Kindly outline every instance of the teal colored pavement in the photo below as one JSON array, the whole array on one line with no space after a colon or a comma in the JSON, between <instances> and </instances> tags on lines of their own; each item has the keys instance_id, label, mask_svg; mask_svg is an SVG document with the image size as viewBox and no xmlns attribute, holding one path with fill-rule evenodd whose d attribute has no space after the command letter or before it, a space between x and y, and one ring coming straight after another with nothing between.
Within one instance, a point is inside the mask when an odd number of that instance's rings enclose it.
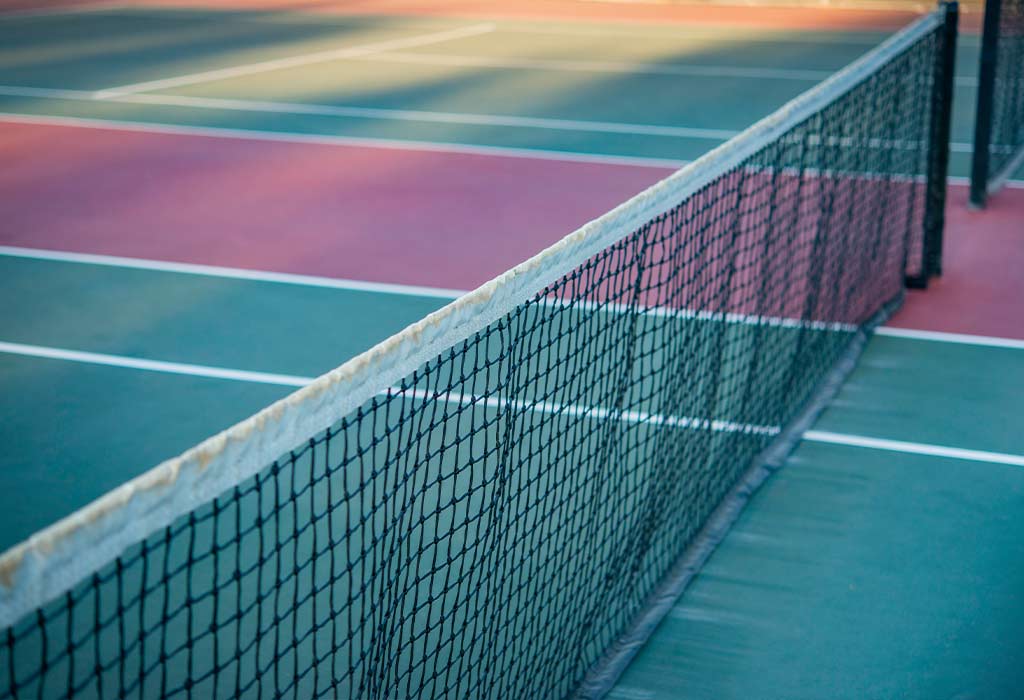
<instances>
[{"instance_id":1,"label":"teal colored pavement","mask_svg":"<svg viewBox=\"0 0 1024 700\"><path fill-rule=\"evenodd\" d=\"M304 377L320 375L444 304L444 299L323 288L0 256L0 296L6 303L2 342L210 367ZM0 475L0 512L4 513L0 550L4 550L160 462L174 456L295 390L295 385L192 376L186 371L170 373L0 353L0 430L0 443L5 446Z\"/></svg>"},{"instance_id":2,"label":"teal colored pavement","mask_svg":"<svg viewBox=\"0 0 1024 700\"><path fill-rule=\"evenodd\" d=\"M816 429L928 444L946 445L998 453L1024 454L1024 435L1021 431L1021 389L1024 385L1024 350L1010 347L991 347L956 343L930 342L884 335L875 338L841 393L818 422Z\"/></svg>"},{"instance_id":3,"label":"teal colored pavement","mask_svg":"<svg viewBox=\"0 0 1024 700\"><path fill-rule=\"evenodd\" d=\"M754 497L742 516L608 696L620 700L863 698L1016 698L1024 681L1020 640L1024 609L1024 467L825 443L808 439ZM1020 430L1020 389L1024 384L1024 348L999 348L876 336L849 380L814 429L1024 456L1024 435Z\"/></svg>"},{"instance_id":4,"label":"teal colored pavement","mask_svg":"<svg viewBox=\"0 0 1024 700\"><path fill-rule=\"evenodd\" d=\"M0 296L10 301L3 341L254 371L310 376L324 373L440 307L446 299L267 282L0 256ZM41 293L39 279L47 280Z\"/></svg>"},{"instance_id":5,"label":"teal colored pavement","mask_svg":"<svg viewBox=\"0 0 1024 700\"><path fill-rule=\"evenodd\" d=\"M878 32L798 32L708 27L612 26L514 21L486 22L438 18L336 17L282 13L122 10L0 17L0 111L21 115L253 131L287 139L302 135L461 144L676 161L695 158L862 54L886 36ZM440 300L0 257L0 287L8 309L1 342L258 372L315 377L441 305ZM146 435L144 450L121 438L123 449L86 455L78 444L100 445L91 422L62 421L67 440L50 440L52 405L4 404L19 420L4 421L15 465L33 464L43 444L55 470L103 462L104 476L83 474L80 495L52 499L53 506L27 509L24 522L5 531L1 549L151 466L234 422L289 388L234 386L229 380L181 378L201 392L222 384L248 398L191 418L195 428L186 431L166 414L191 395L169 375L142 379L139 370L90 367L80 380L58 360L10 358L4 381L17 396L25 375L44 374L52 392L68 393L70 406L108 399L123 383L148 382L145 406L133 401L125 420L144 423L124 430L108 415L119 437ZM138 85L125 93L96 99L95 91L170 79L171 84ZM340 48L366 48L326 61L317 56ZM272 70L233 70L268 61L286 61ZM960 60L973 60L968 46Z\"/></svg>"},{"instance_id":6,"label":"teal colored pavement","mask_svg":"<svg viewBox=\"0 0 1024 700\"><path fill-rule=\"evenodd\" d=\"M385 17L315 17L288 13L121 10L0 18L0 112L12 120L137 126L293 140L492 149L664 165L693 160L845 65L886 38L879 32L788 32L636 25L618 28L584 24ZM806 440L759 493L608 696L620 700L704 699L941 698L960 700L1014 697L1024 684L1020 631L1024 625L1024 468L1012 464L835 444L822 437ZM21 349L0 352L0 510L4 515L0 552L148 469L246 417L447 303L444 297L0 256L0 298L4 306L1 342ZM875 336L849 381L815 426L820 435L837 434L1017 457L1024 455L1020 413L1024 348ZM967 35L959 49L950 174L968 174L978 55L978 37ZM173 364L143 369L71 359L67 352ZM282 65L266 70L243 69L277 60ZM221 374L203 377L183 364Z\"/></svg>"},{"instance_id":7,"label":"teal colored pavement","mask_svg":"<svg viewBox=\"0 0 1024 700\"><path fill-rule=\"evenodd\" d=\"M0 512L4 513L0 549L7 549L103 495L151 467L190 448L216 431L230 426L294 390L288 387L129 369L0 353L0 390L6 398L0 402L0 440L4 446L0 482Z\"/></svg>"},{"instance_id":8,"label":"teal colored pavement","mask_svg":"<svg viewBox=\"0 0 1024 700\"><path fill-rule=\"evenodd\" d=\"M271 134L522 149L679 162L694 159L846 65L886 37L884 32L784 32L773 30L639 26L596 28L573 24L514 21L484 22L447 18L311 17L287 13L116 10L0 18L0 112L37 117L137 122L197 129L230 129ZM978 37L967 35L961 39L958 62L951 174L968 174L978 55ZM253 72L233 70L279 60L282 65Z\"/></svg>"},{"instance_id":9,"label":"teal colored pavement","mask_svg":"<svg viewBox=\"0 0 1024 700\"><path fill-rule=\"evenodd\" d=\"M1024 680L1020 659L1020 631L1024 618L1020 592L1024 584L1024 471L1014 467L882 452L852 447L805 443L765 487L608 696L617 700L650 700L694 698L736 699L863 698L1014 698Z\"/></svg>"}]
</instances>

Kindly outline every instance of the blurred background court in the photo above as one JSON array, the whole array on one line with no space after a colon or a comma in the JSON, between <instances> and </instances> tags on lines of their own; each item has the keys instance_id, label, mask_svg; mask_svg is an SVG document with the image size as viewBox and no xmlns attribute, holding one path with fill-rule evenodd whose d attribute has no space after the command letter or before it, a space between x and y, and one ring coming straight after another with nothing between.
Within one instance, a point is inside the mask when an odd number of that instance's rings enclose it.
<instances>
[{"instance_id":1,"label":"blurred background court","mask_svg":"<svg viewBox=\"0 0 1024 700\"><path fill-rule=\"evenodd\" d=\"M732 137L872 49L932 6L892 3L775 7L629 2L428 3L98 2L9 2L0 18L0 301L4 309L0 333L0 551L262 408L515 265ZM965 6L956 56L943 274L925 290L909 292L903 307L873 338L850 380L779 473L769 480L611 692L613 698L1012 698L1024 682L1024 421L1024 165L982 211L967 206L978 82L981 7Z\"/></svg>"}]
</instances>

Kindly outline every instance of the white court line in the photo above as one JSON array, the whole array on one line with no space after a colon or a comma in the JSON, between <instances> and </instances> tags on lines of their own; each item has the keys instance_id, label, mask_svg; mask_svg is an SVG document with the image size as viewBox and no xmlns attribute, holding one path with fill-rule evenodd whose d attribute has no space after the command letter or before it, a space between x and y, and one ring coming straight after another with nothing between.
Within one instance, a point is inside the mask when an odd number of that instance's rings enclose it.
<instances>
[{"instance_id":1,"label":"white court line","mask_svg":"<svg viewBox=\"0 0 1024 700\"><path fill-rule=\"evenodd\" d=\"M692 429L709 429L715 432L754 434L772 436L781 432L777 426L764 426L698 418L670 416L637 411L618 411L610 409L540 401L509 400L498 397L483 397L451 392L436 393L428 390L408 389L402 394L421 400L439 400L460 405L481 405L490 408L503 408L509 406L520 409L599 420L614 419L633 424L640 423ZM0 341L0 353L36 357L123 368L280 386L301 387L314 381L314 377L248 371L191 364L150 360L114 355ZM801 438L806 441L860 447L881 450L1024 467L1024 456L843 434L810 429Z\"/></svg>"},{"instance_id":2,"label":"white court line","mask_svg":"<svg viewBox=\"0 0 1024 700\"><path fill-rule=\"evenodd\" d=\"M356 291L439 298L453 301L468 291L388 283L379 283L293 274L115 256L0 245L0 256L168 272L257 281L342 289ZM580 310L628 313L641 313L650 317L668 317L718 323L762 326L772 328L805 328L818 331L839 332L856 332L859 327L853 324L773 316L695 310L584 301L574 302ZM554 306L563 306L565 301L554 298L542 298L538 303Z\"/></svg>"},{"instance_id":3,"label":"white court line","mask_svg":"<svg viewBox=\"0 0 1024 700\"><path fill-rule=\"evenodd\" d=\"M875 330L876 335L949 343L963 344L1024 350L1024 340L998 337L920 330L884 326Z\"/></svg>"},{"instance_id":4,"label":"white court line","mask_svg":"<svg viewBox=\"0 0 1024 700\"><path fill-rule=\"evenodd\" d=\"M740 131L643 124L502 115L361 107L310 103L201 97L164 94L127 94L109 98L110 102L266 113L297 114L424 123L436 123L481 126L491 126L602 133L613 133L724 141L737 135ZM94 93L88 91L0 85L0 95L91 101Z\"/></svg>"},{"instance_id":5,"label":"white court line","mask_svg":"<svg viewBox=\"0 0 1024 700\"><path fill-rule=\"evenodd\" d=\"M353 291L426 297L450 300L464 295L466 291L422 286L372 282L255 270L114 256L70 252L0 245L0 256L96 265L254 281L339 289Z\"/></svg>"},{"instance_id":6,"label":"white court line","mask_svg":"<svg viewBox=\"0 0 1024 700\"><path fill-rule=\"evenodd\" d=\"M204 126L184 126L166 123L36 115L6 112L0 112L0 121L81 128L109 129L173 135L311 144L482 156L641 167L676 170L688 164L686 160L665 159L498 146L478 146L469 144L355 137Z\"/></svg>"},{"instance_id":7,"label":"white court line","mask_svg":"<svg viewBox=\"0 0 1024 700\"><path fill-rule=\"evenodd\" d=\"M961 142L951 142L950 149L952 152L973 153L973 143ZM992 144L990 147L993 151L1004 154L1013 152L1016 147L1010 144Z\"/></svg>"},{"instance_id":8,"label":"white court line","mask_svg":"<svg viewBox=\"0 0 1024 700\"><path fill-rule=\"evenodd\" d=\"M970 178L966 176L948 176L948 184L958 186L962 186L966 187L970 185ZM1024 180L1007 180L1002 186L1003 189L1024 189Z\"/></svg>"},{"instance_id":9,"label":"white court line","mask_svg":"<svg viewBox=\"0 0 1024 700\"><path fill-rule=\"evenodd\" d=\"M509 407L552 415L564 415L592 420L615 420L632 424L666 425L679 428L717 432L751 434L774 436L782 432L780 427L740 423L731 421L683 416L674 416L631 410L616 410L603 407L517 399L511 400L496 396L479 396L454 392L433 392L428 390L408 389L404 391L393 389L396 393L422 400L441 400L447 403L463 406L480 405L494 409Z\"/></svg>"},{"instance_id":10,"label":"white court line","mask_svg":"<svg viewBox=\"0 0 1024 700\"><path fill-rule=\"evenodd\" d=\"M314 378L307 377L230 369L191 364L142 359L130 357L0 341L0 352L10 354L68 361L91 364L158 372L247 382L252 383L299 387L309 384Z\"/></svg>"},{"instance_id":11,"label":"white court line","mask_svg":"<svg viewBox=\"0 0 1024 700\"><path fill-rule=\"evenodd\" d=\"M860 447L872 449L980 462L993 463L1024 467L1024 455L1017 455L910 442L835 433L826 431L810 430L803 434L804 441Z\"/></svg>"},{"instance_id":12,"label":"white court line","mask_svg":"<svg viewBox=\"0 0 1024 700\"><path fill-rule=\"evenodd\" d=\"M384 52L355 59L368 62L383 62L464 67L477 67L622 74L765 79L818 82L830 76L836 71L738 66L609 61L542 59L447 54L415 52ZM977 87L977 78L973 76L957 76L954 80L957 87Z\"/></svg>"},{"instance_id":13,"label":"white court line","mask_svg":"<svg viewBox=\"0 0 1024 700\"><path fill-rule=\"evenodd\" d=\"M437 400L462 406L481 406L492 409L513 408L553 415L562 415L597 420L616 420L632 424L664 425L687 429L709 429L714 432L753 434L773 436L782 431L778 427L739 423L731 421L664 415L632 410L616 410L602 407L516 399L506 399L499 396L479 396L454 392L436 392L429 390L411 388L404 390L394 388L378 392L383 397L392 392L404 399L413 398L423 401ZM302 387L314 381L313 377L257 372L191 364L151 360L115 355L0 341L0 353L43 358L147 371L238 381L250 383Z\"/></svg>"},{"instance_id":14,"label":"white court line","mask_svg":"<svg viewBox=\"0 0 1024 700\"><path fill-rule=\"evenodd\" d=\"M700 139L724 142L738 135L739 131L702 128L548 118L388 109L271 101L244 100L160 94L128 94L109 98L108 102L232 110L262 113L302 114L429 123L439 123L558 130L574 132L612 133L686 139ZM0 95L91 101L94 93L76 90L0 85ZM952 152L972 153L972 144L954 142L949 145ZM487 146L482 148L521 151L526 150L532 153L552 153L530 149L509 149ZM279 133L283 135L294 135L294 133L224 129L230 131L243 131L247 133ZM659 159L643 158L645 164L666 162ZM180 127L195 129L199 128L222 129L222 127ZM668 161L680 167L685 161ZM607 156L619 160L630 157ZM329 136L325 138L362 138ZM57 117L54 119L76 119L69 117ZM0 113L1 118L12 113ZM108 121L85 118L91 121ZM312 135L298 134L304 138ZM144 122L129 122L136 125ZM423 143L410 141L401 143Z\"/></svg>"},{"instance_id":15,"label":"white court line","mask_svg":"<svg viewBox=\"0 0 1024 700\"><path fill-rule=\"evenodd\" d=\"M445 31L372 43L358 46L353 46L271 60L119 86L95 92L95 99L104 99L124 94L150 91L197 84L284 69L356 57L384 51L429 45L493 32L497 26L492 23L482 23Z\"/></svg>"},{"instance_id":16,"label":"white court line","mask_svg":"<svg viewBox=\"0 0 1024 700\"><path fill-rule=\"evenodd\" d=\"M727 77L808 81L820 81L832 75L833 71L711 65L646 63L642 62L543 59L406 52L382 52L371 56L357 57L360 61L467 67L506 68L556 71L710 77Z\"/></svg>"},{"instance_id":17,"label":"white court line","mask_svg":"<svg viewBox=\"0 0 1024 700\"><path fill-rule=\"evenodd\" d=\"M587 26L564 24L555 25L502 23L499 28L500 33L511 33L562 36L607 37L629 37L651 40L665 39L674 42L679 49L687 50L686 44L680 45L681 40L695 39L730 45L735 44L745 45L752 43L787 44L817 44L877 47L891 32L869 32L880 36L858 36L854 33L838 34L821 37L802 36L798 33L777 31L766 33L762 30L739 34L736 27L727 27L717 30L707 27L699 28L681 23L673 23L670 28L648 25L653 31L646 31L641 24L638 28L611 24L591 24Z\"/></svg>"},{"instance_id":18,"label":"white court line","mask_svg":"<svg viewBox=\"0 0 1024 700\"><path fill-rule=\"evenodd\" d=\"M306 133L218 127L186 126L160 123L0 112L0 121L82 128L115 129L178 135L260 140L270 141L434 152L558 161L673 169L681 168L689 162L685 160L572 152L543 149L485 146L467 144L338 136ZM0 95L80 100L91 93L74 90L9 86L0 86ZM171 104L176 100L192 102L196 107L205 101L211 108L215 102L231 102L239 108L247 101L178 97L162 95L133 95L117 98L118 102L154 104ZM950 185L966 186L971 183L966 176L948 176ZM968 153L972 152L971 144L953 142L951 151ZM1024 189L1024 180L1007 180L1001 187L1009 189ZM655 127L651 129L689 129L685 127ZM696 138L711 138L709 130L700 130L705 134ZM311 111L316 107L308 104Z\"/></svg>"}]
</instances>

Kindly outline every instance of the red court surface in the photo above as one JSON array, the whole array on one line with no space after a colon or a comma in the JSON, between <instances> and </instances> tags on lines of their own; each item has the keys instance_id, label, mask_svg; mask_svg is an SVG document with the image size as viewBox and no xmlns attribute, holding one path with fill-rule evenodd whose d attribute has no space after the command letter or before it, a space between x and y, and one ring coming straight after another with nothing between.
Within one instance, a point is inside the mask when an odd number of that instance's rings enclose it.
<instances>
[{"instance_id":1,"label":"red court surface","mask_svg":"<svg viewBox=\"0 0 1024 700\"><path fill-rule=\"evenodd\" d=\"M986 210L973 210L968 207L968 187L960 184L949 187L947 201L943 276L932 281L926 291L910 291L902 310L889 322L892 326L925 330L1024 339L1024 187L1008 187L990 199Z\"/></svg>"},{"instance_id":2,"label":"red court surface","mask_svg":"<svg viewBox=\"0 0 1024 700\"><path fill-rule=\"evenodd\" d=\"M381 282L462 289L474 288L514 266L670 173L664 168L583 163L376 148L347 147L8 123L0 134L0 156L8 166L0 172L0 244Z\"/></svg>"},{"instance_id":3,"label":"red court surface","mask_svg":"<svg viewBox=\"0 0 1024 700\"><path fill-rule=\"evenodd\" d=\"M0 174L0 244L4 245L452 289L472 289L524 260L668 174L665 168L570 162L451 153L230 139L119 130L8 123L0 136L0 154L8 165ZM891 326L1024 339L1024 246L1020 242L1024 188L1007 188L982 212L966 207L967 186L953 185L948 201L944 277L933 281L927 292L912 292Z\"/></svg>"}]
</instances>

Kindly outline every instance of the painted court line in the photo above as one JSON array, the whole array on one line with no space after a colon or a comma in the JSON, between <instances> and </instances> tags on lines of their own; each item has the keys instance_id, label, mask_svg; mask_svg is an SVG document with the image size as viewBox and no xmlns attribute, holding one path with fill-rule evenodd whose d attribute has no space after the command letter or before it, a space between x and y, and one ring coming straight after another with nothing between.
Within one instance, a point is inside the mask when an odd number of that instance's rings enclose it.
<instances>
[{"instance_id":1,"label":"painted court line","mask_svg":"<svg viewBox=\"0 0 1024 700\"><path fill-rule=\"evenodd\" d=\"M108 98L110 102L282 114L297 114L424 123L439 123L478 126L491 126L579 132L610 133L724 141L741 132L733 130L727 130L628 123L503 115L360 107L311 103L200 97L165 94L126 94ZM0 95L91 101L94 93L88 91L14 86L0 86Z\"/></svg>"},{"instance_id":2,"label":"painted court line","mask_svg":"<svg viewBox=\"0 0 1024 700\"><path fill-rule=\"evenodd\" d=\"M452 301L467 291L388 283L379 283L224 267L62 251L6 246L0 246L0 256L109 266L114 267L190 274L248 280L342 289L355 291L438 298ZM583 312L641 313L649 317L665 317L704 322L791 329L803 328L815 331L853 333L859 329L855 324L785 317L654 306L634 306L626 304L585 301L576 301L571 304ZM539 303L557 307L566 304L562 299L544 298Z\"/></svg>"},{"instance_id":3,"label":"painted court line","mask_svg":"<svg viewBox=\"0 0 1024 700\"><path fill-rule=\"evenodd\" d=\"M952 152L973 153L973 144L968 142L951 142L950 149ZM1015 151L1016 146L1009 144L991 144L990 149L994 152L1008 154ZM1010 171L1011 173L1019 164L1013 164Z\"/></svg>"},{"instance_id":4,"label":"painted court line","mask_svg":"<svg viewBox=\"0 0 1024 700\"><path fill-rule=\"evenodd\" d=\"M732 27L727 27L717 30L707 27L698 28L680 23L672 24L670 29L651 25L631 27L611 24L590 23L586 26L578 24L562 24L554 25L501 23L499 33L535 34L539 35L636 38L651 40L665 39L673 42L678 47L685 50L687 45L680 46L681 39L699 39L725 44L767 43L772 44L826 44L833 46L837 44L870 47L874 47L881 43L890 32L868 32L874 36L858 36L854 33L837 33L825 32L827 37L804 36L791 32L757 30L748 32Z\"/></svg>"},{"instance_id":5,"label":"painted court line","mask_svg":"<svg viewBox=\"0 0 1024 700\"><path fill-rule=\"evenodd\" d=\"M970 186L970 178L965 176L949 176L948 181L949 185L968 187ZM1024 189L1024 180L1014 180L1010 179L1003 183L1002 187L1008 189Z\"/></svg>"},{"instance_id":6,"label":"painted court line","mask_svg":"<svg viewBox=\"0 0 1024 700\"><path fill-rule=\"evenodd\" d=\"M998 337L931 331L884 326L875 330L876 335L949 343L963 344L1024 350L1024 340Z\"/></svg>"},{"instance_id":7,"label":"painted court line","mask_svg":"<svg viewBox=\"0 0 1024 700\"><path fill-rule=\"evenodd\" d=\"M518 69L575 72L607 73L616 74L738 78L762 80L766 79L819 82L831 76L836 71L741 66L658 63L619 61L539 59L508 57L496 57L418 52L383 52L355 59L368 62L386 62L425 65ZM976 88L979 81L973 76L956 76L954 82L957 87Z\"/></svg>"},{"instance_id":8,"label":"painted court line","mask_svg":"<svg viewBox=\"0 0 1024 700\"><path fill-rule=\"evenodd\" d=\"M823 431L811 430L803 434L803 440L814 442L867 448L880 450L940 457L979 462L993 463L1024 467L1024 456L935 445L842 434Z\"/></svg>"},{"instance_id":9,"label":"painted court line","mask_svg":"<svg viewBox=\"0 0 1024 700\"><path fill-rule=\"evenodd\" d=\"M492 23L482 23L440 32L336 49L236 66L109 88L95 93L96 99L104 99L130 93L144 92L197 84L325 62L362 56L385 51L429 45L493 32L497 26Z\"/></svg>"},{"instance_id":10,"label":"painted court line","mask_svg":"<svg viewBox=\"0 0 1024 700\"><path fill-rule=\"evenodd\" d=\"M782 432L779 427L684 416L672 416L632 410L619 410L596 406L515 399L511 400L496 396L482 396L452 392L434 392L427 390L408 389L403 392L395 391L420 400L441 400L446 403L462 406L482 406L493 409L502 409L507 407L551 415L560 415L585 418L591 420L615 420L632 424L664 425L693 430L710 430L714 432L752 434L773 436Z\"/></svg>"},{"instance_id":11,"label":"painted court line","mask_svg":"<svg viewBox=\"0 0 1024 700\"><path fill-rule=\"evenodd\" d=\"M692 429L709 429L715 432L773 435L780 433L778 426L764 426L698 418L669 416L637 411L620 411L598 407L538 401L510 400L499 397L484 397L452 392L438 393L427 390L408 389L405 394L422 400L437 399L460 405L481 405L490 408L512 407L546 413L603 420L612 419L630 423L646 423ZM292 387L302 387L313 381L314 377L247 371L191 364L142 359L122 356L0 341L0 353L182 375ZM1024 467L1024 455L1017 455L835 433L825 431L811 430L804 433L803 440L815 442L956 459Z\"/></svg>"},{"instance_id":12,"label":"painted court line","mask_svg":"<svg viewBox=\"0 0 1024 700\"><path fill-rule=\"evenodd\" d=\"M526 159L587 163L676 170L690 163L685 160L563 151L544 149L484 146L468 144L339 136L294 132L198 126L186 126L164 123L0 112L0 121L77 128L109 129L175 135L328 145L334 146L376 148ZM82 92L44 88L23 88L11 86L0 86L0 95L14 95L44 97L59 99L81 99L75 94ZM132 98L132 102L158 102L164 100L165 96L139 95ZM1024 180L1007 180L1002 187L1012 189L1024 189ZM969 185L969 178L960 176L950 176L947 181L953 185ZM970 152L971 144L953 143L950 149L959 152Z\"/></svg>"},{"instance_id":13,"label":"painted court line","mask_svg":"<svg viewBox=\"0 0 1024 700\"><path fill-rule=\"evenodd\" d=\"M0 255L12 257L155 271L254 281L339 289L353 291L426 297L450 300L463 295L466 291L420 286L370 282L295 274L143 259L127 257L91 254L7 246L0 246Z\"/></svg>"},{"instance_id":14,"label":"painted court line","mask_svg":"<svg viewBox=\"0 0 1024 700\"><path fill-rule=\"evenodd\" d=\"M268 101L260 101L168 95L133 94L110 98L111 102L233 110L253 112L323 115L418 122L427 122L626 134L725 141L739 133L731 130L509 116L385 109ZM175 134L348 146L461 153L477 155L676 169L686 165L688 161L682 160L494 146L326 135L309 133L166 124L160 123L0 112L0 120L27 123L88 128L105 128ZM0 95L89 101L93 99L91 91L0 85ZM951 142L950 151L960 153L972 153L972 143ZM948 183L958 185L969 184L969 178L949 175ZM1014 189L1024 187L1024 181L1008 179L1001 186Z\"/></svg>"},{"instance_id":15,"label":"painted court line","mask_svg":"<svg viewBox=\"0 0 1024 700\"><path fill-rule=\"evenodd\" d=\"M436 392L428 390L410 388L405 390L395 389L391 391L420 400L437 400L462 406L480 406L492 409L513 408L553 415L563 415L598 420L616 420L633 424L641 423L717 432L751 434L773 436L782 431L778 427L739 423L730 421L655 414L640 411L611 409L602 407L504 398L497 396L480 396L455 392ZM0 341L0 353L156 372L281 386L302 387L314 381L313 377L257 372L191 364L151 360L115 355ZM384 390L378 394L386 397L390 391Z\"/></svg>"},{"instance_id":16,"label":"painted court line","mask_svg":"<svg viewBox=\"0 0 1024 700\"><path fill-rule=\"evenodd\" d=\"M511 400L496 396L479 396L454 392L438 392L411 388L404 391L396 388L392 391L421 400L439 400L463 406L482 406L494 409L509 407L549 414L556 414L600 420L614 419L629 423L646 423L692 429L709 429L715 432L774 435L781 431L778 427L738 423L729 421L659 415L638 411L620 411L597 406L588 406L541 401ZM59 360L148 371L262 384L301 387L315 381L314 377L258 372L183 363L152 360L115 355L0 341L0 353Z\"/></svg>"},{"instance_id":17,"label":"painted court line","mask_svg":"<svg viewBox=\"0 0 1024 700\"><path fill-rule=\"evenodd\" d=\"M201 126L184 126L166 123L36 115L5 112L0 112L0 121L19 123L82 128L109 129L173 135L340 146L457 154L475 156L500 157L629 166L677 170L690 161L527 148L472 145L468 144L324 135L318 134Z\"/></svg>"},{"instance_id":18,"label":"painted court line","mask_svg":"<svg viewBox=\"0 0 1024 700\"><path fill-rule=\"evenodd\" d=\"M671 138L727 141L741 132L733 130L534 117L441 112L271 101L246 100L161 94L119 94L106 101L111 102L269 113L299 114L396 121L539 129L575 132L609 133ZM92 101L94 93L76 90L0 85L0 95ZM294 137L311 137L316 135L285 132L229 129L222 127L178 127L192 129L212 129L259 134L270 133ZM971 143L951 142L951 152L972 153ZM531 153L553 153L549 151L488 146L472 147L482 149L500 149L504 152L525 150ZM320 138L379 141L362 137L323 136ZM109 122L88 118L65 117L35 117L42 119L84 119L88 121ZM643 158L645 164L666 162L659 159ZM602 158L614 158L618 162L629 156L598 156ZM668 161L679 166L685 161ZM146 124L150 122L128 122L132 124ZM0 113L1 118L12 113ZM166 129L173 125L160 124ZM471 148L459 144L457 148ZM108 123L126 123L112 120ZM587 154L588 159L597 154ZM412 141L400 143L424 143Z\"/></svg>"},{"instance_id":19,"label":"painted court line","mask_svg":"<svg viewBox=\"0 0 1024 700\"><path fill-rule=\"evenodd\" d=\"M317 287L334 288L354 291L437 298L453 301L468 291L389 283L380 283L294 274L116 256L20 247L0 245L0 256L146 270ZM655 317L670 317L708 322L750 325L778 328L806 328L811 330L833 332L856 332L858 327L852 324L783 317L686 309L670 309L654 306L648 307L583 301L576 305L582 310L628 313L639 312ZM542 299L543 304L562 305L563 301L556 299Z\"/></svg>"},{"instance_id":20,"label":"painted court line","mask_svg":"<svg viewBox=\"0 0 1024 700\"><path fill-rule=\"evenodd\" d=\"M666 64L620 61L565 60L445 54L416 52L383 52L368 56L358 57L358 60L372 62L388 62L419 65L432 65L466 67L504 68L556 71L703 77L725 77L806 81L820 81L832 75L834 71L713 65Z\"/></svg>"},{"instance_id":21,"label":"painted court line","mask_svg":"<svg viewBox=\"0 0 1024 700\"><path fill-rule=\"evenodd\" d=\"M302 387L311 382L313 378L288 375L219 368L200 365L152 360L105 354L0 341L0 352L11 354L141 370L201 377L222 379L262 384Z\"/></svg>"},{"instance_id":22,"label":"painted court line","mask_svg":"<svg viewBox=\"0 0 1024 700\"><path fill-rule=\"evenodd\" d=\"M20 247L0 245L0 256L167 272L256 281L341 289L355 291L436 298L454 300L468 291L389 283L380 283L294 274L116 256ZM652 317L669 317L717 323L750 325L774 328L804 328L817 331L853 333L859 329L853 324L784 317L650 306L633 306L625 304L580 301L575 303L580 310L626 313L642 313ZM542 299L541 303L558 306L565 304L561 299Z\"/></svg>"}]
</instances>

